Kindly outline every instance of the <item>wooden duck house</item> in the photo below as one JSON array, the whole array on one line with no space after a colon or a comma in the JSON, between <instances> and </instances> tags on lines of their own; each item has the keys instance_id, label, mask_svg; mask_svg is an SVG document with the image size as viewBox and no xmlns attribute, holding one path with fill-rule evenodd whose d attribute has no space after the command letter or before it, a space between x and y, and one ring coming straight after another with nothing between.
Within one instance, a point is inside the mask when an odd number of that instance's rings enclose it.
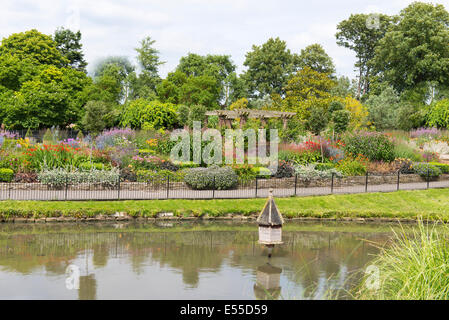
<instances>
[{"instance_id":1,"label":"wooden duck house","mask_svg":"<svg viewBox=\"0 0 449 320\"><path fill-rule=\"evenodd\" d=\"M264 244L268 246L272 246L276 244L282 244L282 226L284 222L283 218L276 205L273 196L273 191L274 190L270 189L269 197L257 220L259 227L259 243Z\"/></svg>"}]
</instances>

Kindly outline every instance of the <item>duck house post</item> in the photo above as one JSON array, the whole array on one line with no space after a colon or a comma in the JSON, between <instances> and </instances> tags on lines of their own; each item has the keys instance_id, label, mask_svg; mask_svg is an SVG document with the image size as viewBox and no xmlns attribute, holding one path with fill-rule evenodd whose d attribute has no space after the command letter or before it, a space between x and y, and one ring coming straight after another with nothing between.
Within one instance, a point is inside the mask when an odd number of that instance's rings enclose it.
<instances>
[{"instance_id":1,"label":"duck house post","mask_svg":"<svg viewBox=\"0 0 449 320\"><path fill-rule=\"evenodd\" d=\"M259 243L263 244L267 246L269 251L268 257L270 258L273 247L277 244L282 244L282 226L284 222L283 218L276 205L273 196L273 189L270 189L269 195L268 199L257 220L259 227Z\"/></svg>"}]
</instances>

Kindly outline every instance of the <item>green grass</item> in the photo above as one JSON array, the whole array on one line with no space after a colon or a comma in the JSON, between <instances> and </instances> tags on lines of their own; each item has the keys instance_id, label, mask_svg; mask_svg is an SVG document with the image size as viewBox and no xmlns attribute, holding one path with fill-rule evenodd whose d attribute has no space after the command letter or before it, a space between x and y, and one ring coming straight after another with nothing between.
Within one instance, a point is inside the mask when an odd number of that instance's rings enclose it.
<instances>
[{"instance_id":1,"label":"green grass","mask_svg":"<svg viewBox=\"0 0 449 320\"><path fill-rule=\"evenodd\" d=\"M449 232L448 224L438 228L431 225L426 225L420 221L418 229L414 229L412 233L408 232L395 233L395 240L392 245L382 249L381 254L370 264L377 268L377 273L364 276L359 292L354 296L358 299L403 300L447 300L449 296L449 266L448 262L449 256L448 236Z\"/></svg>"},{"instance_id":2,"label":"green grass","mask_svg":"<svg viewBox=\"0 0 449 320\"><path fill-rule=\"evenodd\" d=\"M277 198L276 202L282 214L288 218L302 217L325 218L385 218L416 219L420 217L427 220L438 220L449 221L449 189L433 189L417 191L402 191L390 193L375 193L305 197ZM125 212L133 216L152 217L161 212L172 212L177 216L194 216L199 217L207 214L215 217L230 214L253 215L259 213L265 203L266 199L251 199L237 200L231 199L229 200L159 200L137 201L97 201L63 202L41 201L0 201L0 218L7 219L14 217L56 217L61 216L90 217L102 214L109 215L119 212Z\"/></svg>"}]
</instances>

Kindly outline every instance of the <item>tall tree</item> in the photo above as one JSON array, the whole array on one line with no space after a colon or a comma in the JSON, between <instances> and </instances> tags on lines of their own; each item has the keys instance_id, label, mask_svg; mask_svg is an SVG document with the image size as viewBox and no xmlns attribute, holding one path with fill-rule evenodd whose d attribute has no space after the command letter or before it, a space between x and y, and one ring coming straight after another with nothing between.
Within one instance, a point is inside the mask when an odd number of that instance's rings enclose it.
<instances>
[{"instance_id":1,"label":"tall tree","mask_svg":"<svg viewBox=\"0 0 449 320\"><path fill-rule=\"evenodd\" d=\"M190 53L186 56L181 58L176 70L183 72L188 76L209 76L215 79L220 91L220 95L219 99L223 104L228 105L233 102L236 96L240 96L239 90L242 90L242 85L235 72L236 67L229 55L209 55L203 56L196 54Z\"/></svg>"},{"instance_id":2,"label":"tall tree","mask_svg":"<svg viewBox=\"0 0 449 320\"><path fill-rule=\"evenodd\" d=\"M161 61L159 55L159 51L154 46L156 41L151 39L151 37L145 37L140 43L140 47L135 49L138 53L137 58L141 71L134 81L133 86L133 94L132 98L150 98L155 95L156 87L160 82L161 80L158 72L161 65L165 64L165 62Z\"/></svg>"},{"instance_id":3,"label":"tall tree","mask_svg":"<svg viewBox=\"0 0 449 320\"><path fill-rule=\"evenodd\" d=\"M429 3L415 2L401 11L398 22L391 26L383 39L379 41L374 62L377 69L381 74L398 92L428 83L432 86L439 85L449 85L449 14L442 5L434 5Z\"/></svg>"},{"instance_id":4,"label":"tall tree","mask_svg":"<svg viewBox=\"0 0 449 320\"><path fill-rule=\"evenodd\" d=\"M60 28L55 31L54 40L57 44L57 48L61 53L69 62L65 65L71 67L79 71L86 73L87 62L85 61L83 51L82 53L81 35L81 31L74 32L68 29Z\"/></svg>"},{"instance_id":5,"label":"tall tree","mask_svg":"<svg viewBox=\"0 0 449 320\"><path fill-rule=\"evenodd\" d=\"M95 83L102 84L106 90L113 92L114 100L118 103L126 103L133 94L132 92L133 88L132 84L134 83L136 78L135 69L127 57L115 56L111 56L100 61L97 65L93 73Z\"/></svg>"},{"instance_id":6,"label":"tall tree","mask_svg":"<svg viewBox=\"0 0 449 320\"><path fill-rule=\"evenodd\" d=\"M275 93L281 95L285 94L284 88L287 83L288 79L297 69L297 56L291 53L287 47L286 42L276 38L270 38L267 42L260 46L253 45L252 50L246 54L246 59L243 65L248 68L243 75L249 92L250 96L255 97L262 97L266 95Z\"/></svg>"},{"instance_id":7,"label":"tall tree","mask_svg":"<svg viewBox=\"0 0 449 320\"><path fill-rule=\"evenodd\" d=\"M359 99L361 95L369 93L370 87L370 79L372 75L372 69L371 62L375 54L375 49L379 42L384 36L389 26L394 18L387 15L381 14L370 15L366 14L352 14L348 19L339 23L337 27L338 32L336 34L337 44L355 51L357 61L354 66L358 69L358 79L357 98ZM369 23L373 18L375 23Z\"/></svg>"},{"instance_id":8,"label":"tall tree","mask_svg":"<svg viewBox=\"0 0 449 320\"><path fill-rule=\"evenodd\" d=\"M61 67L67 64L67 60L60 52L57 48L57 44L53 41L52 37L41 33L35 29L33 29L28 31L20 33L16 33L2 40L0 48L0 56L6 54L10 54L21 60L26 60L35 65L53 65L57 67Z\"/></svg>"},{"instance_id":9,"label":"tall tree","mask_svg":"<svg viewBox=\"0 0 449 320\"><path fill-rule=\"evenodd\" d=\"M335 66L333 62L331 57L326 53L323 47L319 44L312 44L301 50L299 57L298 65L301 67L305 67L306 66L318 72L322 73L326 73L332 76L335 72Z\"/></svg>"}]
</instances>

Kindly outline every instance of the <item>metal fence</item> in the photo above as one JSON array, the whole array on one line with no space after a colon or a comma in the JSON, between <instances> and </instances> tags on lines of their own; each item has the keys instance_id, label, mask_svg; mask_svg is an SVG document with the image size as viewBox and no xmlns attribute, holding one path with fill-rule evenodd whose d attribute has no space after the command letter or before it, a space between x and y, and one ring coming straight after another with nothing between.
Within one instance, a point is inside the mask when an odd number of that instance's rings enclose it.
<instances>
[{"instance_id":1,"label":"metal fence","mask_svg":"<svg viewBox=\"0 0 449 320\"><path fill-rule=\"evenodd\" d=\"M401 190L414 190L434 188L449 188L449 175L445 174L436 179L429 176L424 177L414 174L403 174L399 173L382 175L368 174L364 176L344 177L340 178L334 175L327 179L311 180L307 181L297 175L290 178L277 179L273 178L267 179L258 178L254 180L245 182L239 182L237 188L230 190L219 190L213 187L209 190L193 190L182 181L171 181L169 177L158 179L149 180L145 182L128 182L118 179L116 183L97 181L75 184L68 181L56 187L40 183L0 183L0 200L52 200L56 201L99 200L141 200L164 199L227 199L250 198L263 198L268 196L269 190L273 188L275 197L305 196L352 193L377 192L391 192Z\"/></svg>"}]
</instances>

